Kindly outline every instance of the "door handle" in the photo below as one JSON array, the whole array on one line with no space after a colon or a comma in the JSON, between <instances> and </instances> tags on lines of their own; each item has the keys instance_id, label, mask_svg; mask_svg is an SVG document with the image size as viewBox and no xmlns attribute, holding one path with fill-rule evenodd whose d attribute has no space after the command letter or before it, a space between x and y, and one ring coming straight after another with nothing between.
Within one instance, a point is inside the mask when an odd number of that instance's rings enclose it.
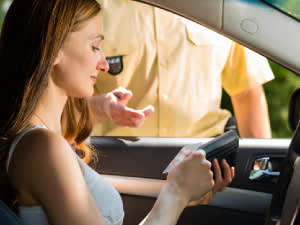
<instances>
[{"instance_id":1,"label":"door handle","mask_svg":"<svg viewBox=\"0 0 300 225\"><path fill-rule=\"evenodd\" d=\"M263 158L259 158L254 161L253 168L250 173L249 178L250 180L261 181L272 181L272 179L275 183L275 180L279 177L280 173L279 171L273 171L272 168L272 164L270 158L271 157L261 157Z\"/></svg>"}]
</instances>

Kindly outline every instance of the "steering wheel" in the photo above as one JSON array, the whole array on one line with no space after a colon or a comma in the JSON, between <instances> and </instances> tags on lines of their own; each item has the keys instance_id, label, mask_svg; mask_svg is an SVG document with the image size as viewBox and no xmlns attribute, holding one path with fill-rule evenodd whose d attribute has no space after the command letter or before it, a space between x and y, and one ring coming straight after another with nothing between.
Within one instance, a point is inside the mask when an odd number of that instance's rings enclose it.
<instances>
[{"instance_id":1,"label":"steering wheel","mask_svg":"<svg viewBox=\"0 0 300 225\"><path fill-rule=\"evenodd\" d=\"M280 221L280 225L289 225L300 224L300 156L300 127L299 123L300 107L300 87L293 92L293 93L290 99L289 108L289 124L291 129L294 133L289 147L285 158L282 165L279 178L274 190L270 208L267 216L265 225L273 225Z\"/></svg>"}]
</instances>

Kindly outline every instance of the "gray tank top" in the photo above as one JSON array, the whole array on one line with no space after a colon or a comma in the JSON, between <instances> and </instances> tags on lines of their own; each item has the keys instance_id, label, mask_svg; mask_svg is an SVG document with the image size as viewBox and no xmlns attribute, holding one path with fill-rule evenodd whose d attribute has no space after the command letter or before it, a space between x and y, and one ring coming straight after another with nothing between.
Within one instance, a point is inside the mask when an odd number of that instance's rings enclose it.
<instances>
[{"instance_id":1,"label":"gray tank top","mask_svg":"<svg viewBox=\"0 0 300 225\"><path fill-rule=\"evenodd\" d=\"M114 187L103 178L95 171L85 163L75 153L83 169L84 177L86 183L91 194L95 201L97 206L101 213L107 225L121 225L124 217L124 213L122 201L120 195ZM24 225L49 225L47 217L42 207L38 205L39 206L26 207L20 206L19 209L21 219ZM48 129L42 125L35 125L26 128L16 136L10 147L8 157L6 164L7 171L14 151L16 146L24 135L34 129L39 128L43 128Z\"/></svg>"}]
</instances>

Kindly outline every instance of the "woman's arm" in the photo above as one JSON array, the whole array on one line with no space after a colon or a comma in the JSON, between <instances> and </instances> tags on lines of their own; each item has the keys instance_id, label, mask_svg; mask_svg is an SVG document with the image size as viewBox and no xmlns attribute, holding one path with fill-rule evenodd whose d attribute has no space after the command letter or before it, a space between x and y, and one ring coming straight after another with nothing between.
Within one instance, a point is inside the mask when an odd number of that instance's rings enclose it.
<instances>
[{"instance_id":1,"label":"woman's arm","mask_svg":"<svg viewBox=\"0 0 300 225\"><path fill-rule=\"evenodd\" d=\"M163 187L154 206L148 215L140 224L145 225L159 224L168 225L176 224L176 223L182 211L190 202L198 200L209 191L210 191L214 184L213 175L210 169L211 165L210 162L205 159L205 151L194 152L194 153L183 150L178 155L182 154L187 155L185 159L172 167L168 175L166 184Z\"/></svg>"},{"instance_id":2,"label":"woman's arm","mask_svg":"<svg viewBox=\"0 0 300 225\"><path fill-rule=\"evenodd\" d=\"M19 172L14 174L14 180L18 180L20 189L33 197L39 205L42 205L48 217L50 224L57 225L69 224L76 225L105 225L105 222L94 201L88 189L78 162L68 143L60 136L46 130L41 130L37 131L33 131L20 143L22 150L18 153L21 160L15 165ZM212 189L214 184L213 175L210 169L211 163L206 160L204 151L194 152L194 153L184 150L177 155L183 154L187 157L177 164L172 165L168 175L167 180L154 206L145 219L141 224L148 225L154 224L167 225L176 224L179 216L188 203L199 199L206 193Z\"/></svg>"},{"instance_id":3,"label":"woman's arm","mask_svg":"<svg viewBox=\"0 0 300 225\"><path fill-rule=\"evenodd\" d=\"M145 218L139 225L161 224L167 225L176 224L177 221L181 213L186 206L187 205L186 200L182 199L180 195L177 191L175 187L172 187L172 185L167 184L163 186L163 187L153 207L146 217Z\"/></svg>"},{"instance_id":4,"label":"woman's arm","mask_svg":"<svg viewBox=\"0 0 300 225\"><path fill-rule=\"evenodd\" d=\"M32 196L37 205L41 205L45 211L50 224L55 225L63 225L67 224L78 225L104 225L106 224L89 191L86 184L77 158L67 142L60 136L48 130L42 129L38 129L31 132L22 139L16 150L16 157L22 159L12 162L12 179L18 183L16 185L23 194L23 196Z\"/></svg>"},{"instance_id":5,"label":"woman's arm","mask_svg":"<svg viewBox=\"0 0 300 225\"><path fill-rule=\"evenodd\" d=\"M234 176L234 170L232 166L231 168L224 158L221 162L221 168L216 158L212 162L214 170L214 184L211 190L197 200L192 200L188 202L184 199L182 199L176 188L168 183L163 187L155 204L153 208L147 216L141 223L140 225L153 224L176 224L177 221L182 211L187 205L190 206L201 204L208 204L212 200L214 196L217 191L222 191L226 186L230 184ZM203 179L202 182L206 182Z\"/></svg>"}]
</instances>

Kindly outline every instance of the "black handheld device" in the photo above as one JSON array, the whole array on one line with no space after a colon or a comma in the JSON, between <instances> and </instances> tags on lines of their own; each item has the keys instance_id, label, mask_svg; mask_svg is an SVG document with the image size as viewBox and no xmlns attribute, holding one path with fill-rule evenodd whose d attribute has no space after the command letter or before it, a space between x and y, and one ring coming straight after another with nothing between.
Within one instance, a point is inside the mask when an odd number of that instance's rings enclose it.
<instances>
[{"instance_id":1,"label":"black handheld device","mask_svg":"<svg viewBox=\"0 0 300 225\"><path fill-rule=\"evenodd\" d=\"M230 166L234 166L235 162L235 155L238 149L239 145L239 137L236 132L237 131L230 130L232 131L228 131L221 135L216 137L210 141L206 143L200 143L184 146L191 149L195 151L202 149L206 152L206 159L210 161L216 158L220 160L224 158L226 159ZM169 170L170 166L170 163L167 168L162 172L166 174Z\"/></svg>"}]
</instances>

